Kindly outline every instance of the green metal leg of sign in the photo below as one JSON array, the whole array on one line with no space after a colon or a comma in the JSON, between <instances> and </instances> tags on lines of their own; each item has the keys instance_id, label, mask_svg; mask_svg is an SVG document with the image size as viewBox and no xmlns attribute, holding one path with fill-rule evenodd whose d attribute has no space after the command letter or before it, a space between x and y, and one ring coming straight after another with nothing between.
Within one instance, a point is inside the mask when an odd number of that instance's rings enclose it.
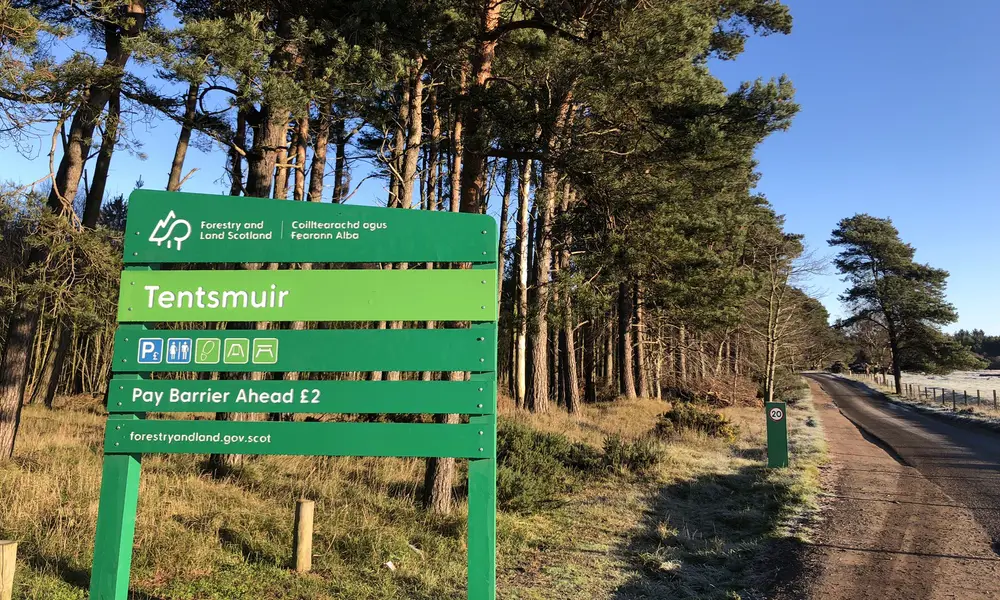
<instances>
[{"instance_id":1,"label":"green metal leg of sign","mask_svg":"<svg viewBox=\"0 0 1000 600\"><path fill-rule=\"evenodd\" d=\"M496 596L496 499L497 479L496 459L479 459L469 461L468 540L468 600L494 600ZM470 422L483 425L487 434L492 431L494 436L486 435L486 443L494 443L488 438L495 437L496 424L495 416L470 417Z\"/></svg>"},{"instance_id":2,"label":"green metal leg of sign","mask_svg":"<svg viewBox=\"0 0 1000 600\"><path fill-rule=\"evenodd\" d=\"M104 459L96 533L90 592L91 600L127 600L134 536L140 472L140 454L126 455L106 455ZM113 427L116 421L135 419L135 415L110 415L106 426Z\"/></svg>"},{"instance_id":3,"label":"green metal leg of sign","mask_svg":"<svg viewBox=\"0 0 1000 600\"><path fill-rule=\"evenodd\" d=\"M767 423L767 451L769 468L783 468L788 466L788 441L787 418L787 407L785 403L777 402L765 404L765 412Z\"/></svg>"}]
</instances>

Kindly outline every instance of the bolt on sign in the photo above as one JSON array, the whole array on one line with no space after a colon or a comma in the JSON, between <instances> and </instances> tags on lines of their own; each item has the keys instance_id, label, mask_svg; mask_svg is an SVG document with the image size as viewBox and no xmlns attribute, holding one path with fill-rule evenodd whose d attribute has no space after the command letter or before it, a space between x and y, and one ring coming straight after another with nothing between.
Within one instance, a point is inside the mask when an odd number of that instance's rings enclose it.
<instances>
[{"instance_id":1,"label":"bolt on sign","mask_svg":"<svg viewBox=\"0 0 1000 600\"><path fill-rule=\"evenodd\" d=\"M351 206L138 190L129 199L113 367L108 394L108 417L90 597L96 600L125 600L127 596L142 455L152 453L342 456L454 457L469 460L468 599L495 600L496 552L497 225L486 215ZM187 420L182 418L145 419L147 413L392 413L468 415L467 422L457 424ZM465 381L360 381L332 378L250 381L169 379L169 373L242 372L331 374L360 371L469 372ZM301 263L471 263L471 269L367 269L211 270L206 263ZM436 329L282 329L280 323L302 321L464 321L470 328ZM274 321L271 329L170 330L159 324ZM193 270L158 270L158 264L192 263Z\"/></svg>"}]
</instances>

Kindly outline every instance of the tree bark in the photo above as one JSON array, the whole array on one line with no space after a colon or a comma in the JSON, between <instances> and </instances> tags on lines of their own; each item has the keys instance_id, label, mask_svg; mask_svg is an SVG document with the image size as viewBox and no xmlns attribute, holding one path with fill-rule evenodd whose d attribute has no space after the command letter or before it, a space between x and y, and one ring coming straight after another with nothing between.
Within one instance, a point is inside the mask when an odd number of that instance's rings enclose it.
<instances>
[{"instance_id":1,"label":"tree bark","mask_svg":"<svg viewBox=\"0 0 1000 600\"><path fill-rule=\"evenodd\" d=\"M635 323L634 327L635 335L635 364L636 368L637 392L638 396L644 398L649 397L648 375L647 371L645 345L645 319L643 302L643 298L639 284L637 282L634 286L634 315Z\"/></svg>"},{"instance_id":2,"label":"tree bark","mask_svg":"<svg viewBox=\"0 0 1000 600\"><path fill-rule=\"evenodd\" d=\"M586 321L584 328L584 401L588 403L595 403L597 399L596 370L596 339L593 319Z\"/></svg>"},{"instance_id":3,"label":"tree bark","mask_svg":"<svg viewBox=\"0 0 1000 600\"><path fill-rule=\"evenodd\" d=\"M13 454L14 446L19 427L21 411L30 365L30 353L38 321L38 311L28 310L20 302L10 322L2 363L0 363L0 460L9 459Z\"/></svg>"},{"instance_id":4,"label":"tree bark","mask_svg":"<svg viewBox=\"0 0 1000 600\"><path fill-rule=\"evenodd\" d=\"M320 111L309 182L308 201L313 202L321 202L324 185L324 181L328 150L333 106L332 101L328 101L325 105L320 107Z\"/></svg>"},{"instance_id":5,"label":"tree bark","mask_svg":"<svg viewBox=\"0 0 1000 600\"><path fill-rule=\"evenodd\" d=\"M633 366L632 341L632 320L633 316L632 299L632 290L629 284L623 282L619 284L618 297L618 347L619 379L620 385L619 392L627 398L637 398L635 384Z\"/></svg>"},{"instance_id":6,"label":"tree bark","mask_svg":"<svg viewBox=\"0 0 1000 600\"><path fill-rule=\"evenodd\" d=\"M516 231L517 306L516 311L517 324L516 333L516 357L514 391L515 395L515 405L519 408L526 408L526 385L527 339L529 302L528 291L529 255L529 235L528 226L530 189L533 164L531 160L524 160L522 165L518 189L518 213Z\"/></svg>"},{"instance_id":7,"label":"tree bark","mask_svg":"<svg viewBox=\"0 0 1000 600\"><path fill-rule=\"evenodd\" d=\"M51 325L56 329L56 333L53 337L52 346L46 354L42 369L36 382L32 394L31 402L36 402L40 399L47 408L52 408L62 371L72 343L72 329L63 324L56 322Z\"/></svg>"},{"instance_id":8,"label":"tree bark","mask_svg":"<svg viewBox=\"0 0 1000 600\"><path fill-rule=\"evenodd\" d=\"M410 70L409 87L410 92L404 96L408 100L407 113L409 118L408 131L402 163L400 207L407 209L411 208L413 203L414 187L416 181L418 161L421 147L423 125L422 120L423 89L424 85L423 77L422 58L418 58Z\"/></svg>"},{"instance_id":9,"label":"tree bark","mask_svg":"<svg viewBox=\"0 0 1000 600\"><path fill-rule=\"evenodd\" d=\"M305 200L306 175L306 159L309 136L309 126L308 105L305 110L305 115L300 117L297 122L295 139L296 143L294 147L295 157L293 198L296 202Z\"/></svg>"},{"instance_id":10,"label":"tree bark","mask_svg":"<svg viewBox=\"0 0 1000 600\"><path fill-rule=\"evenodd\" d=\"M424 506L428 511L438 514L450 514L453 502L453 484L455 477L456 466L454 458L429 458L426 462L424 489ZM459 415L450 414L448 415L435 415L435 422L440 423L455 424L459 423ZM450 381L464 381L463 373L451 373Z\"/></svg>"},{"instance_id":11,"label":"tree bark","mask_svg":"<svg viewBox=\"0 0 1000 600\"><path fill-rule=\"evenodd\" d=\"M82 221L83 227L92 228L97 226L103 202L113 154L118 140L121 108L120 90L117 86L112 89L108 103L108 108L105 118L101 144L95 163L92 182L87 194Z\"/></svg>"},{"instance_id":12,"label":"tree bark","mask_svg":"<svg viewBox=\"0 0 1000 600\"><path fill-rule=\"evenodd\" d=\"M450 185L450 212L469 212L462 207L461 178L463 163L463 117L460 108L453 105L451 110L453 118L451 142L452 166ZM459 84L460 94L465 94L467 87L468 66L466 64L461 70Z\"/></svg>"},{"instance_id":13,"label":"tree bark","mask_svg":"<svg viewBox=\"0 0 1000 600\"><path fill-rule=\"evenodd\" d=\"M342 119L337 122L336 137L335 177L332 202L337 204L342 203L346 198L348 191L348 179L346 149L349 139L347 134L345 121Z\"/></svg>"},{"instance_id":14,"label":"tree bark","mask_svg":"<svg viewBox=\"0 0 1000 600\"><path fill-rule=\"evenodd\" d=\"M290 164L290 147L297 143L297 137L295 133L292 134L292 139L288 140L288 123L286 123L283 132L280 145L277 149L275 156L274 184L272 198L284 200L288 198L288 188Z\"/></svg>"},{"instance_id":15,"label":"tree bark","mask_svg":"<svg viewBox=\"0 0 1000 600\"><path fill-rule=\"evenodd\" d=\"M499 227L498 264L498 294L502 297L502 286L504 277L506 245L508 232L508 226L509 212L512 188L513 170L514 162L508 158L505 163L504 180Z\"/></svg>"},{"instance_id":16,"label":"tree bark","mask_svg":"<svg viewBox=\"0 0 1000 600\"><path fill-rule=\"evenodd\" d=\"M686 328L683 324L678 327L678 371L681 381L686 382L688 377L687 366L687 343L688 345Z\"/></svg>"},{"instance_id":17,"label":"tree bark","mask_svg":"<svg viewBox=\"0 0 1000 600\"><path fill-rule=\"evenodd\" d=\"M167 191L180 191L183 167L193 128L197 105L199 83L191 83L185 99L185 110L180 132L168 178Z\"/></svg>"},{"instance_id":18,"label":"tree bark","mask_svg":"<svg viewBox=\"0 0 1000 600\"><path fill-rule=\"evenodd\" d=\"M229 168L231 180L230 196L238 196L242 194L244 190L242 167L242 161L246 148L247 119L245 109L239 108L237 114L236 127L233 140L229 152Z\"/></svg>"},{"instance_id":19,"label":"tree bark","mask_svg":"<svg viewBox=\"0 0 1000 600\"><path fill-rule=\"evenodd\" d=\"M485 95L487 81L491 76L497 42L497 38L491 35L498 26L504 3L500 0L487 0L479 5L481 9L479 31L470 62L472 81L470 88L462 95L465 99L463 125L465 129L465 146L462 151L464 168L461 174L461 199L463 212L480 212L479 203L485 194L486 180L485 163L490 141L487 127L484 117L484 105L480 99Z\"/></svg>"},{"instance_id":20,"label":"tree bark","mask_svg":"<svg viewBox=\"0 0 1000 600\"><path fill-rule=\"evenodd\" d=\"M84 166L90 151L95 128L102 112L115 90L120 87L125 67L132 53L124 47L123 40L137 36L144 28L146 17L146 0L129 0L124 7L121 26L109 21L104 24L104 34L106 55L101 69L112 73L110 78L105 77L90 85L80 106L74 114L68 137L48 201L49 208L57 214L69 214L72 210L72 203L77 193Z\"/></svg>"},{"instance_id":21,"label":"tree bark","mask_svg":"<svg viewBox=\"0 0 1000 600\"><path fill-rule=\"evenodd\" d=\"M275 182L275 167L280 153L287 153L287 138L288 112L282 108L263 105L260 114L251 125L254 133L254 144L247 152L248 171L245 192L247 196L265 198L271 195L272 186ZM276 198L278 196L281 185L274 186Z\"/></svg>"}]
</instances>

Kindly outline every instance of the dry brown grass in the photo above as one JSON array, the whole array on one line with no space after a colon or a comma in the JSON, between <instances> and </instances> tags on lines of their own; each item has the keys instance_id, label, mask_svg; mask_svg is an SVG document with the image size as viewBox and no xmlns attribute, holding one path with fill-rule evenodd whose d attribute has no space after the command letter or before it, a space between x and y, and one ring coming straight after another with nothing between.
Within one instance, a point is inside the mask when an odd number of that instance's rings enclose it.
<instances>
[{"instance_id":1,"label":"dry brown grass","mask_svg":"<svg viewBox=\"0 0 1000 600\"><path fill-rule=\"evenodd\" d=\"M201 473L202 456L145 456L137 523L132 588L153 599L425 599L464 598L464 505L448 518L426 515L414 501L423 477L423 461L402 459L263 457L253 460L241 474L218 482ZM737 447L692 433L662 447L664 458L652 479L618 476L593 481L558 507L527 515L499 513L499 598L543 599L572 597L626 600L643 596L634 592L635 581L660 581L660 574L648 572L645 541L659 529L686 532L694 547L735 527L693 520L685 500L670 506L671 492L711 477L725 477L753 468L752 480L758 480L763 421L753 408L726 409L744 432ZM0 537L21 540L15 599L75 600L84 598L89 575L98 498L104 417L83 398L51 410L27 406L15 458L0 465ZM668 405L650 399L587 405L582 415L572 417L556 410L548 415L512 415L507 417L599 448L608 434L634 439L645 435ZM289 570L292 518L296 499L303 496L316 501L314 573L298 577ZM707 575L696 570L664 583L672 593ZM680 553L670 560L688 561L689 554ZM660 541L657 546L669 548L677 541ZM391 560L398 569L391 571L383 565ZM698 546L702 557L712 549ZM752 495L736 502L754 502Z\"/></svg>"}]
</instances>

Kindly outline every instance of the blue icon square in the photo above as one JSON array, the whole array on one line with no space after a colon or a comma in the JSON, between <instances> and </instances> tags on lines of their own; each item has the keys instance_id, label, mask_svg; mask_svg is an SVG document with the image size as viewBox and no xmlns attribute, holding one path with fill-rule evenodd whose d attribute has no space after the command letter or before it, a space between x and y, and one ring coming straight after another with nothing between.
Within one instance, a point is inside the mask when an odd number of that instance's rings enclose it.
<instances>
[{"instance_id":1,"label":"blue icon square","mask_svg":"<svg viewBox=\"0 0 1000 600\"><path fill-rule=\"evenodd\" d=\"M167 347L165 353L166 364L191 364L194 346L191 338L170 338L167 342Z\"/></svg>"},{"instance_id":2,"label":"blue icon square","mask_svg":"<svg viewBox=\"0 0 1000 600\"><path fill-rule=\"evenodd\" d=\"M163 356L163 339L159 338L140 338L138 342L138 349L137 364L158 364L162 362Z\"/></svg>"}]
</instances>

